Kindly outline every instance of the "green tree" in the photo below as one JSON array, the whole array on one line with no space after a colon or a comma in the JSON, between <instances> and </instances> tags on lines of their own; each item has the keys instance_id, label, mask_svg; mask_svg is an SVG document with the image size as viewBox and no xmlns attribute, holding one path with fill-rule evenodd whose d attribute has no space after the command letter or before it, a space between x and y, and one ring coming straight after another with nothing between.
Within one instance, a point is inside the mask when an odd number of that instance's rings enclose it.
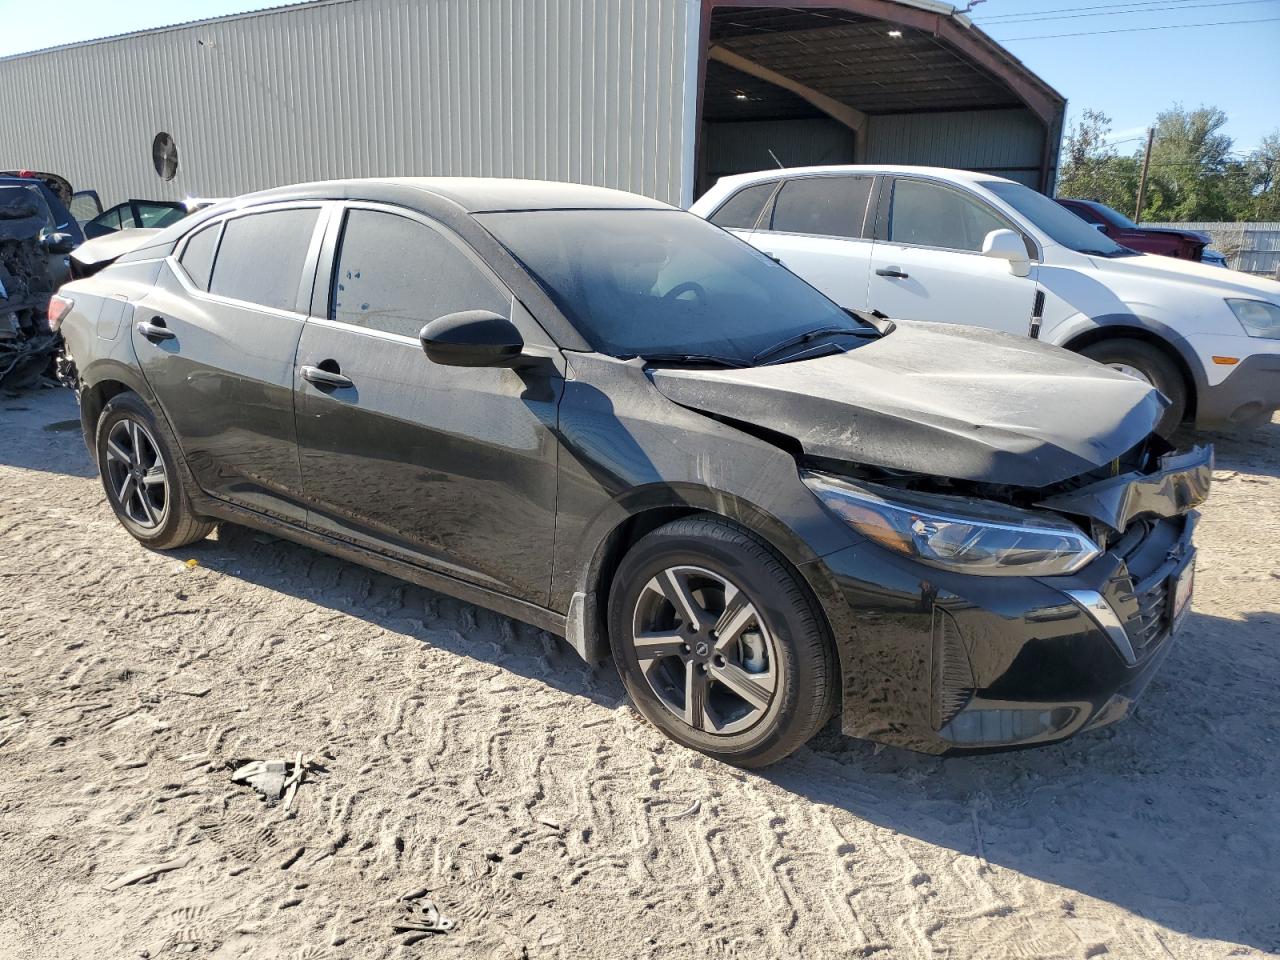
<instances>
[{"instance_id":1,"label":"green tree","mask_svg":"<svg viewBox=\"0 0 1280 960\"><path fill-rule=\"evenodd\" d=\"M1142 218L1157 221L1196 220L1232 220L1248 215L1251 198L1248 174L1244 164L1232 157L1233 140L1222 131L1229 118L1220 108L1203 106L1191 111L1176 105L1157 115L1151 157L1147 199Z\"/></svg>"},{"instance_id":2,"label":"green tree","mask_svg":"<svg viewBox=\"0 0 1280 960\"><path fill-rule=\"evenodd\" d=\"M1280 128L1264 138L1246 162L1253 201L1249 219L1261 221L1280 221Z\"/></svg>"},{"instance_id":3,"label":"green tree","mask_svg":"<svg viewBox=\"0 0 1280 960\"><path fill-rule=\"evenodd\" d=\"M1056 192L1058 196L1098 201L1123 212L1133 212L1139 168L1132 158L1119 156L1114 148L1107 143L1111 128L1111 119L1101 111L1086 109L1065 136Z\"/></svg>"}]
</instances>

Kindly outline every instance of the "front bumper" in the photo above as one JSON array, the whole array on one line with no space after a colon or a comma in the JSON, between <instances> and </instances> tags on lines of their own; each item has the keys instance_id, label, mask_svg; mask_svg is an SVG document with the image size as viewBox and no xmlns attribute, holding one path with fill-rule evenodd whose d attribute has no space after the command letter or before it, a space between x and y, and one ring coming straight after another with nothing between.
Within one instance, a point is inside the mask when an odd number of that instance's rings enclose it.
<instances>
[{"instance_id":1,"label":"front bumper","mask_svg":"<svg viewBox=\"0 0 1280 960\"><path fill-rule=\"evenodd\" d=\"M842 729L845 734L929 753L974 752L1009 749L1062 740L1082 730L1119 720L1142 692L1169 649L1174 632L1172 590L1194 564L1194 514L1137 522L1101 557L1072 577L1010 578L951 574L864 542L806 564L804 572L825 606L839 647L842 676ZM1101 600L1109 616L1090 611L1090 600Z\"/></svg>"},{"instance_id":2,"label":"front bumper","mask_svg":"<svg viewBox=\"0 0 1280 960\"><path fill-rule=\"evenodd\" d=\"M1259 353L1244 358L1221 383L1213 386L1201 385L1197 399L1196 426L1200 428L1214 428L1248 426L1269 421L1280 406L1280 353Z\"/></svg>"}]
</instances>

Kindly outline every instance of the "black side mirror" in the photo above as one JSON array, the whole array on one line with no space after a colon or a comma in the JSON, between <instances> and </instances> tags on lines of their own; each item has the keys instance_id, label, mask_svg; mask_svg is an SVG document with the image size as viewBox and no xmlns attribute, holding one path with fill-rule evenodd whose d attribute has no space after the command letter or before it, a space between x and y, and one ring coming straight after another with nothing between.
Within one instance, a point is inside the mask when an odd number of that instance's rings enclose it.
<instances>
[{"instance_id":1,"label":"black side mirror","mask_svg":"<svg viewBox=\"0 0 1280 960\"><path fill-rule=\"evenodd\" d=\"M53 254L66 254L72 251L76 246L75 238L70 233L58 232L44 236L42 243L46 251Z\"/></svg>"},{"instance_id":2,"label":"black side mirror","mask_svg":"<svg viewBox=\"0 0 1280 960\"><path fill-rule=\"evenodd\" d=\"M522 354L524 343L515 325L508 319L490 311L472 310L445 315L425 325L420 332L420 340L429 359L443 365L471 367L511 367Z\"/></svg>"}]
</instances>

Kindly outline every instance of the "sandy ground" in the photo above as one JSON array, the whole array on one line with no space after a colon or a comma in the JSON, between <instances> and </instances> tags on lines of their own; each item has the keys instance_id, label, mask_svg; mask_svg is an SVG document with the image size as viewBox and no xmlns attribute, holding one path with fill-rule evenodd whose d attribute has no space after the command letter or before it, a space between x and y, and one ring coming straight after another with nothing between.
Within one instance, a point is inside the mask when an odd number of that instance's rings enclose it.
<instances>
[{"instance_id":1,"label":"sandy ground","mask_svg":"<svg viewBox=\"0 0 1280 960\"><path fill-rule=\"evenodd\" d=\"M1132 719L1064 745L1011 755L939 760L843 739L831 728L789 760L763 773L740 772L669 744L626 705L615 674L586 667L549 635L308 550L229 526L207 542L166 556L143 550L114 522L76 431L70 394L45 391L0 402L0 956L7 960L195 956L292 958L418 956L457 958L951 957L1252 957L1280 949L1280 422L1219 444L1218 481L1204 515L1194 618ZM290 815L228 780L230 763L303 751L326 767L303 782ZM425 888L457 928L414 945L390 929L398 897ZM176 860L181 866L147 882L105 889L137 866Z\"/></svg>"}]
</instances>

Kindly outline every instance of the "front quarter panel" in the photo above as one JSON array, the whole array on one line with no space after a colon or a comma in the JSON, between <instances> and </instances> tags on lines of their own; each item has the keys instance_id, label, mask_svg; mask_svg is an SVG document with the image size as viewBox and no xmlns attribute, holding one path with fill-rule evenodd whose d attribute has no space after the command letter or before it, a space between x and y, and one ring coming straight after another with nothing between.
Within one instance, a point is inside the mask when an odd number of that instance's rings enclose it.
<instances>
[{"instance_id":1,"label":"front quarter panel","mask_svg":"<svg viewBox=\"0 0 1280 960\"><path fill-rule=\"evenodd\" d=\"M797 565L855 542L853 531L833 520L800 479L795 458L779 446L678 405L662 396L639 364L591 355L571 354L572 375L566 382L557 431L562 445L551 607L567 611L573 593L586 590L588 573L608 536L630 518L654 509L710 512L733 520L763 537Z\"/></svg>"}]
</instances>

